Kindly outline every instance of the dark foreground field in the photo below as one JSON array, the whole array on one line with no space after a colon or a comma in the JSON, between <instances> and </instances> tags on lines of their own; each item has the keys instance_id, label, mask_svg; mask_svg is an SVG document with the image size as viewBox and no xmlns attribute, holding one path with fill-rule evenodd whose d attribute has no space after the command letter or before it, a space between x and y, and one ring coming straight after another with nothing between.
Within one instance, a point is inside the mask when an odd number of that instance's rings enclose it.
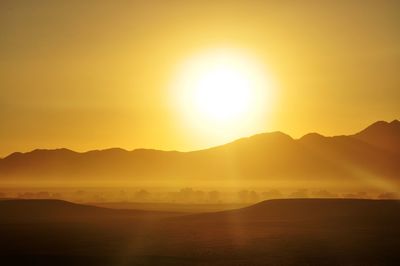
<instances>
[{"instance_id":1,"label":"dark foreground field","mask_svg":"<svg viewBox=\"0 0 400 266\"><path fill-rule=\"evenodd\" d=\"M0 265L181 265L336 265L400 265L400 201L325 199L268 200L246 208L229 211L188 215L183 213L127 210L120 210L73 204L65 201L47 200L0 200Z\"/></svg>"}]
</instances>

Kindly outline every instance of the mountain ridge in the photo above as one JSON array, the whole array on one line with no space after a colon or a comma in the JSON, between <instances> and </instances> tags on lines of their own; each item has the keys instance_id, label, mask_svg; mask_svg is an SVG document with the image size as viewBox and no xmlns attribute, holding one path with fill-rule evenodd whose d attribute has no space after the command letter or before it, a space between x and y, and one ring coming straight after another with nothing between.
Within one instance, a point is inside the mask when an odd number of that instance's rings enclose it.
<instances>
[{"instance_id":1,"label":"mountain ridge","mask_svg":"<svg viewBox=\"0 0 400 266\"><path fill-rule=\"evenodd\" d=\"M123 180L139 183L143 181L153 182L164 181L188 184L194 180L208 182L237 180L249 183L259 182L285 182L310 181L323 184L326 180L341 180L376 183L378 179L395 187L400 181L398 177L400 170L400 155L397 146L400 142L400 122L396 120L389 122L379 121L352 135L326 137L316 133L309 133L296 140L282 132L261 133L250 137L241 138L229 143L201 150L187 152L146 149L137 149L130 151L118 148L88 151L80 153L65 148L52 150L37 149L26 153L14 153L0 160L0 180L69 180L89 181L100 180ZM380 141L380 131L386 141Z\"/></svg>"},{"instance_id":2,"label":"mountain ridge","mask_svg":"<svg viewBox=\"0 0 400 266\"><path fill-rule=\"evenodd\" d=\"M21 152L17 151L10 154L4 157L0 157L0 160L21 155L22 154L30 154L42 152L67 152L77 154L85 154L101 152L134 152L151 151L168 152L189 153L202 151L217 148L223 146L256 138L261 138L265 136L272 136L272 135L284 137L290 139L299 141L303 139L311 137L316 138L330 138L346 136L346 137L357 136L372 129L379 127L390 125L397 127L397 130L400 130L400 121L396 119L389 122L382 120L377 121L360 131L354 134L348 135L342 135L326 136L316 132L311 132L304 135L298 138L294 138L284 132L278 131L264 132L245 137L242 137L232 141L219 145L203 149L189 151L167 150L162 150L150 148L137 148L132 150L128 150L123 148L118 147L114 147L102 149L97 149L80 152L67 148L53 148L55 149L39 148L25 152Z\"/></svg>"}]
</instances>

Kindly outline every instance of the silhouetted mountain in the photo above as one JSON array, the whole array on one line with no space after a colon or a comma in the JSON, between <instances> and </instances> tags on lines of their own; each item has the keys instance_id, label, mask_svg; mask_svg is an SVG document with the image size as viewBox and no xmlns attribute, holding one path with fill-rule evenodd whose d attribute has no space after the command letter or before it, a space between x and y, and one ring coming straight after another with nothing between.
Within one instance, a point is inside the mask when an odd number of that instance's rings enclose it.
<instances>
[{"instance_id":1,"label":"silhouetted mountain","mask_svg":"<svg viewBox=\"0 0 400 266\"><path fill-rule=\"evenodd\" d=\"M390 123L383 121L379 121L373 124L357 134L353 135L353 137L363 141L379 148L383 149L397 153L400 153L400 121L394 120Z\"/></svg>"},{"instance_id":2,"label":"silhouetted mountain","mask_svg":"<svg viewBox=\"0 0 400 266\"><path fill-rule=\"evenodd\" d=\"M239 181L243 184L260 184L267 185L278 182L296 186L319 186L329 184L365 184L388 183L394 188L399 185L400 159L399 149L400 137L400 122L396 120L390 123L378 122L358 133L350 136L326 137L313 132L299 139L294 139L285 134L278 132L260 134L208 149L190 152L164 151L141 149L130 151L119 149L112 149L79 153L67 149L47 150L36 150L26 153L14 153L0 160L0 180L48 181L71 182L79 181L93 183L108 180L140 183L147 182L153 183L161 181L186 185L196 181L198 185L213 182Z\"/></svg>"}]
</instances>

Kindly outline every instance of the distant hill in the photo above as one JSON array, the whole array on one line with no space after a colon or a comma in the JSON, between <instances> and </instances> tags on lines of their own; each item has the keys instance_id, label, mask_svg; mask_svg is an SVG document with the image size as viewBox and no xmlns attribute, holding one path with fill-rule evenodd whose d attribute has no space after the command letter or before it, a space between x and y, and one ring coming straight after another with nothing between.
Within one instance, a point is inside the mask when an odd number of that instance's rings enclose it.
<instances>
[{"instance_id":1,"label":"distant hill","mask_svg":"<svg viewBox=\"0 0 400 266\"><path fill-rule=\"evenodd\" d=\"M357 184L386 186L399 190L400 178L400 122L396 120L389 123L383 121L377 122L358 133L348 136L326 137L315 133L308 134L299 139L294 139L284 133L278 132L260 134L208 149L190 152L166 151L139 149L131 151L116 148L79 153L67 149L45 150L36 150L25 153L14 153L0 160L0 181L20 181L27 182L52 181L62 184L78 182L90 184L107 181L137 184L179 184L183 186L193 184L205 184L224 185L230 182L234 184L238 182L243 185L254 184L266 186L272 186L281 184L300 187L309 186L325 187L330 184L349 185Z\"/></svg>"}]
</instances>

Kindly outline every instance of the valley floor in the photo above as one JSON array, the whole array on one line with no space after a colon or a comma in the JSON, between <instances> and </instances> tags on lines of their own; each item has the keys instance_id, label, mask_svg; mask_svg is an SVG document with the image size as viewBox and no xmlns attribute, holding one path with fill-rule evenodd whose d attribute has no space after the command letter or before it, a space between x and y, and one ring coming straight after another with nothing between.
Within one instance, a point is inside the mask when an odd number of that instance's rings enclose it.
<instances>
[{"instance_id":1,"label":"valley floor","mask_svg":"<svg viewBox=\"0 0 400 266\"><path fill-rule=\"evenodd\" d=\"M62 201L9 200L0 202L0 265L7 265L179 265L323 265L344 265L348 266L365 265L400 265L400 202L388 200L298 199L299 200L274 200L262 202L252 206L229 211L191 214L174 212L119 210L74 204Z\"/></svg>"}]
</instances>

